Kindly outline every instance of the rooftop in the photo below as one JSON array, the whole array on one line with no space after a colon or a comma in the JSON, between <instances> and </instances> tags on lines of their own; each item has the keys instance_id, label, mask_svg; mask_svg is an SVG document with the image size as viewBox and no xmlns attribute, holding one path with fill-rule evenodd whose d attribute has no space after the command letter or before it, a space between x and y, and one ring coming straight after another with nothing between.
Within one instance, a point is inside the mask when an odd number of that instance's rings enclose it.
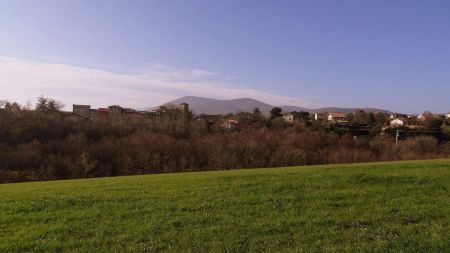
<instances>
[{"instance_id":1,"label":"rooftop","mask_svg":"<svg viewBox=\"0 0 450 253\"><path fill-rule=\"evenodd\" d=\"M346 116L344 113L340 112L330 112L329 115L333 116L331 117L345 118Z\"/></svg>"}]
</instances>

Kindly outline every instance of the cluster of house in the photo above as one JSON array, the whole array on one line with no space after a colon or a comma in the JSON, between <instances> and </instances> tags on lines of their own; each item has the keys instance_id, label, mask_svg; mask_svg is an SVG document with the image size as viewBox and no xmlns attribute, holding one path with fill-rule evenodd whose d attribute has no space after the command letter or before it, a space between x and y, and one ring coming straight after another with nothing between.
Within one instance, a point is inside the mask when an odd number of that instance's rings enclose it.
<instances>
[{"instance_id":1,"label":"cluster of house","mask_svg":"<svg viewBox=\"0 0 450 253\"><path fill-rule=\"evenodd\" d=\"M345 124L349 122L346 120L346 116L344 113L340 112L331 112L329 113L316 113L314 114L314 118L316 121L319 120L327 120L331 122L343 124Z\"/></svg>"},{"instance_id":2,"label":"cluster of house","mask_svg":"<svg viewBox=\"0 0 450 253\"><path fill-rule=\"evenodd\" d=\"M97 121L101 120L108 121L115 121L115 122L139 117L142 116L159 116L163 115L168 112L172 109L167 106L162 106L152 111L139 111L132 109L128 108L124 108L120 106L116 105L109 106L105 108L92 109L90 105L83 105L73 104L73 108L72 112L62 112L63 118L74 121L87 120ZM189 111L189 105L185 103L183 103L175 107L186 116Z\"/></svg>"},{"instance_id":3,"label":"cluster of house","mask_svg":"<svg viewBox=\"0 0 450 253\"><path fill-rule=\"evenodd\" d=\"M332 122L341 124L345 124L349 122L346 120L346 116L344 113L340 112L330 112L328 113L317 113L313 114L313 119L317 121L322 121L326 120ZM293 123L296 119L295 115L292 113L284 113L282 117L287 123Z\"/></svg>"},{"instance_id":4,"label":"cluster of house","mask_svg":"<svg viewBox=\"0 0 450 253\"><path fill-rule=\"evenodd\" d=\"M340 112L332 112L328 113L316 113L314 114L312 119L316 120L317 121L322 121L328 120L329 122L341 124L346 124L349 122L346 120L346 116L344 113ZM296 114L289 112L282 114L282 118L286 123L291 124L298 120ZM227 119L229 120L224 125L225 127L230 129L234 128L239 125L239 121L237 117L234 116Z\"/></svg>"},{"instance_id":5,"label":"cluster of house","mask_svg":"<svg viewBox=\"0 0 450 253\"><path fill-rule=\"evenodd\" d=\"M421 122L426 121L424 120L435 118L450 119L450 113L444 114L434 114L429 112L425 112L419 115L403 115L391 114L389 118L390 120L389 125L392 127L407 126L411 128L413 128L418 127L418 123Z\"/></svg>"},{"instance_id":6,"label":"cluster of house","mask_svg":"<svg viewBox=\"0 0 450 253\"><path fill-rule=\"evenodd\" d=\"M95 121L99 120L112 121L118 121L147 116L163 116L168 114L171 110L176 109L182 113L182 115L188 115L189 111L189 105L186 103L182 103L176 106L161 106L152 111L140 111L115 105L109 106L105 108L92 109L90 105L82 105L74 104L72 112L62 112L62 114L65 118L73 121L86 120L90 120ZM392 127L407 126L411 128L419 127L420 122L430 118L441 118L450 119L450 113L445 114L443 115L426 112L419 115L411 115L391 114L388 118L388 125ZM317 121L327 121L331 123L344 125L349 123L347 119L347 115L341 112L330 112L326 113L315 113L311 115L311 119ZM227 119L224 127L229 128L233 128L239 125L239 121L238 118L233 116ZM297 119L296 114L288 112L283 114L282 117L286 123L294 123Z\"/></svg>"},{"instance_id":7,"label":"cluster of house","mask_svg":"<svg viewBox=\"0 0 450 253\"><path fill-rule=\"evenodd\" d=\"M417 115L387 114L387 124L392 127L407 126L411 128L420 127L419 124L420 122L430 118L439 118L450 119L450 113L444 114L433 114L426 111L424 114ZM349 123L347 119L347 115L341 112L330 112L326 113L315 113L311 115L311 119L317 121L325 121L336 124L345 125ZM286 123L294 123L297 119L295 114L289 112L283 114L282 117ZM228 119L227 128L233 128L239 124L237 117L232 117Z\"/></svg>"}]
</instances>

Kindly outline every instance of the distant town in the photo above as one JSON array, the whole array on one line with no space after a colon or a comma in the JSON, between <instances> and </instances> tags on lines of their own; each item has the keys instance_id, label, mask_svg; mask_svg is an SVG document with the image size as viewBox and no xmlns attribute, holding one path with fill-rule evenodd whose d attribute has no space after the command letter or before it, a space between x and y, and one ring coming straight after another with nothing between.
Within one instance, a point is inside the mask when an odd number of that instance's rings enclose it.
<instances>
[{"instance_id":1,"label":"distant town","mask_svg":"<svg viewBox=\"0 0 450 253\"><path fill-rule=\"evenodd\" d=\"M217 124L221 127L227 129L245 129L259 127L256 119L263 120L266 118L271 120L278 119L275 124L280 124L286 127L292 126L317 127L329 128L334 127L348 130L351 132L366 130L367 134L372 127L379 127L381 131L390 128L399 128L415 130L426 129L432 120L437 121L433 124L441 124L443 128L449 125L450 117L450 113L442 114L436 114L426 111L420 115L406 114L401 114L385 112L367 112L361 109L355 110L351 113L335 112L312 113L301 111L283 112L281 108L275 107L271 110L269 115L264 115L257 107L251 112L230 113L223 115L214 115L202 114L196 115L191 112L187 103L181 103L177 105L173 104L160 106L150 111L141 111L128 108L124 108L118 105L113 105L103 108L94 109L89 105L84 105L74 104L71 112L62 112L63 117L68 120L75 121L91 120L92 121L106 121L119 122L134 119L145 118L162 117L171 113L178 112L187 120L191 120L204 121L211 125Z\"/></svg>"},{"instance_id":2,"label":"distant town","mask_svg":"<svg viewBox=\"0 0 450 253\"><path fill-rule=\"evenodd\" d=\"M161 106L157 109L150 112L146 111L139 111L132 109L128 108L124 108L118 105L112 105L105 108L92 109L90 105L82 105L74 104L72 112L63 112L64 117L68 119L77 121L80 120L102 120L119 121L124 120L146 116L158 116L163 115L169 111L170 109L174 109L178 110L184 114L187 114L189 111L189 105L185 103L182 103L176 107L172 108L168 106Z\"/></svg>"}]
</instances>

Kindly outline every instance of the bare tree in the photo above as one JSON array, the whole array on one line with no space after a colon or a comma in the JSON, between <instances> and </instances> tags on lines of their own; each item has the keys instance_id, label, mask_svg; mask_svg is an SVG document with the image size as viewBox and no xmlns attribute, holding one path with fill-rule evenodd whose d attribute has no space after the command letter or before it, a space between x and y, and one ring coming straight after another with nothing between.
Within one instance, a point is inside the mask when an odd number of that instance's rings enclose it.
<instances>
[{"instance_id":1,"label":"bare tree","mask_svg":"<svg viewBox=\"0 0 450 253\"><path fill-rule=\"evenodd\" d=\"M47 98L42 95L39 98L38 96L38 101L36 105L36 109L37 111L46 112L51 112L60 111L64 106L62 103L56 100L51 98Z\"/></svg>"}]
</instances>

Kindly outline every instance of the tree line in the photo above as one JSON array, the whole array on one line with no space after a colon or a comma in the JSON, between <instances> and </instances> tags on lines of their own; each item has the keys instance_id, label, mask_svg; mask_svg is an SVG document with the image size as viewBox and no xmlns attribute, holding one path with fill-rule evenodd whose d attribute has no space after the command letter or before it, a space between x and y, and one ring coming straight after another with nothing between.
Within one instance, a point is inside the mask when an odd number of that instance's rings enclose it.
<instances>
[{"instance_id":1,"label":"tree line","mask_svg":"<svg viewBox=\"0 0 450 253\"><path fill-rule=\"evenodd\" d=\"M249 117L243 117L252 128L226 129L205 119L197 120L191 114L188 120L176 110L168 111L166 116L146 116L121 122L97 121L86 120L77 122L66 120L60 111L62 104L52 99L41 97L33 110L15 103L4 102L0 103L0 183L11 182L81 178L158 173L213 170L339 163L348 163L450 157L450 144L447 133L443 131L439 136L419 135L403 139L396 145L394 132L356 137L350 132L339 132L332 128L318 128L312 122L288 126L282 123L276 114L266 117L256 110Z\"/></svg>"}]
</instances>

